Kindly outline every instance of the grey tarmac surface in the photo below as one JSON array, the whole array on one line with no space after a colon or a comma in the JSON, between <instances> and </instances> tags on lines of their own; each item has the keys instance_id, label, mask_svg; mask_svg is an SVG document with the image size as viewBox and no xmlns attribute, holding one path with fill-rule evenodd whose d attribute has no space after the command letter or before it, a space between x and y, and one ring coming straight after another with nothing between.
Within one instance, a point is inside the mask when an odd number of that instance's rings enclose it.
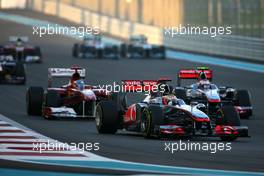
<instances>
[{"instance_id":1,"label":"grey tarmac surface","mask_svg":"<svg viewBox=\"0 0 264 176\"><path fill-rule=\"evenodd\" d=\"M76 64L86 68L86 82L89 84L101 84L110 83L124 79L156 79L162 76L167 76L175 80L172 82L175 84L177 71L181 68L199 66L200 64L176 60L132 60L126 59L114 60L76 59L71 56L71 51L73 44L77 40L61 36L48 36L40 38L37 36L32 35L33 29L29 27L1 20L0 22L1 30L0 44L5 44L9 35L24 35L29 36L31 42L41 47L43 54L44 60L43 64L27 64L27 81L26 85L19 86L13 85L0 85L0 113L40 133L63 142L100 142L100 150L94 153L111 158L129 161L176 166L182 166L203 168L233 170L250 171L264 171L263 163L264 159L264 124L263 113L264 115L263 100L264 97L263 88L264 75L257 73L208 65L214 72L214 82L218 85L228 85L243 89L248 89L252 95L254 111L254 116L248 120L242 120L243 124L248 126L251 138L240 139L232 144L232 151L219 151L213 155L209 152L187 151L179 151L172 154L164 150L164 143L170 140L145 139L138 135L125 132L119 132L115 135L102 135L97 133L94 120L82 120L78 119L74 120L67 119L53 120L46 120L41 117L26 116L25 94L28 86L47 86L47 69L50 67L69 67L74 64ZM64 24L72 24L67 21L48 16L43 16L38 13L27 11L16 11L16 13ZM219 142L218 138L199 138L191 140L194 142ZM170 142L179 142L177 139Z\"/></svg>"}]
</instances>

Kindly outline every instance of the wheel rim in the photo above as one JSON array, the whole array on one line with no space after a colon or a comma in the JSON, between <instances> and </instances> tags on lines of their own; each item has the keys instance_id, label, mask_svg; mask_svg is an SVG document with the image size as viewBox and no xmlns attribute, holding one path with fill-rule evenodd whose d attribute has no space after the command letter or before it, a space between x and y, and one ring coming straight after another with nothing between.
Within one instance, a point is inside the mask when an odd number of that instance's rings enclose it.
<instances>
[{"instance_id":1,"label":"wheel rim","mask_svg":"<svg viewBox=\"0 0 264 176\"><path fill-rule=\"evenodd\" d=\"M144 121L141 121L141 126L140 124L141 128L141 131L144 132L145 132L146 128L146 120L142 120Z\"/></svg>"},{"instance_id":2,"label":"wheel rim","mask_svg":"<svg viewBox=\"0 0 264 176\"><path fill-rule=\"evenodd\" d=\"M101 117L99 112L97 110L96 113L96 117L95 118L96 126L99 127L101 123Z\"/></svg>"},{"instance_id":3,"label":"wheel rim","mask_svg":"<svg viewBox=\"0 0 264 176\"><path fill-rule=\"evenodd\" d=\"M143 109L143 117L141 123L141 131L146 135L148 135L150 128L150 116L149 112L145 109L144 111Z\"/></svg>"}]
</instances>

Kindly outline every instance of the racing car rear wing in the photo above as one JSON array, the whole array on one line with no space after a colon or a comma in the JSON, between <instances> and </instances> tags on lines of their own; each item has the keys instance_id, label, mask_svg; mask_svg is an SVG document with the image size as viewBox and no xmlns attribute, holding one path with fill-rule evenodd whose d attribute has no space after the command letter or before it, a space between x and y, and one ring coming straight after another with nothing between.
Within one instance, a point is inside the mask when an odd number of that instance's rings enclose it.
<instances>
[{"instance_id":1,"label":"racing car rear wing","mask_svg":"<svg viewBox=\"0 0 264 176\"><path fill-rule=\"evenodd\" d=\"M28 42L29 40L30 39L26 36L10 36L9 39L10 42L15 42L19 39L20 39L24 42Z\"/></svg>"},{"instance_id":2,"label":"racing car rear wing","mask_svg":"<svg viewBox=\"0 0 264 176\"><path fill-rule=\"evenodd\" d=\"M177 82L178 86L181 86L181 80L184 79L199 79L199 76L201 72L205 73L206 77L208 80L212 80L213 76L213 71L206 67L199 67L196 69L183 69L178 72L178 77Z\"/></svg>"},{"instance_id":3,"label":"racing car rear wing","mask_svg":"<svg viewBox=\"0 0 264 176\"><path fill-rule=\"evenodd\" d=\"M153 90L154 89L153 85L154 86L158 84L158 81L156 80L122 80L123 91L130 92L145 92Z\"/></svg>"},{"instance_id":4,"label":"racing car rear wing","mask_svg":"<svg viewBox=\"0 0 264 176\"><path fill-rule=\"evenodd\" d=\"M48 84L50 88L52 83L52 78L55 77L64 78L68 78L72 77L73 74L77 72L78 74L79 72L80 78L85 78L85 69L80 67L72 67L70 68L49 68L48 71Z\"/></svg>"},{"instance_id":5,"label":"racing car rear wing","mask_svg":"<svg viewBox=\"0 0 264 176\"><path fill-rule=\"evenodd\" d=\"M158 89L158 85L162 84L166 84L166 82L171 81L170 79L166 78L161 78L157 80L122 80L122 82L123 90L127 92L142 92L153 91L157 91Z\"/></svg>"}]
</instances>

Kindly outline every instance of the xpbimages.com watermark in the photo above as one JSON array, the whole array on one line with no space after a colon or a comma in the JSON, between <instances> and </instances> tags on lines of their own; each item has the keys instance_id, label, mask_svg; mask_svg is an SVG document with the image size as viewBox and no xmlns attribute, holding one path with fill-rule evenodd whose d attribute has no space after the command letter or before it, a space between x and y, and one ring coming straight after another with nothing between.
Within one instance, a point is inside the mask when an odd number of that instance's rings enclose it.
<instances>
[{"instance_id":1,"label":"xpbimages.com watermark","mask_svg":"<svg viewBox=\"0 0 264 176\"><path fill-rule=\"evenodd\" d=\"M221 35L231 35L232 33L232 27L230 26L223 27L223 26L216 27L214 26L206 27L208 26L190 26L189 24L185 25L180 24L179 26L169 27L164 27L164 35L166 36L175 37L178 35L208 35L211 37L215 37Z\"/></svg>"},{"instance_id":2,"label":"xpbimages.com watermark","mask_svg":"<svg viewBox=\"0 0 264 176\"><path fill-rule=\"evenodd\" d=\"M64 143L56 141L52 141L48 140L44 142L39 142L33 143L33 150L38 152L41 153L45 151L76 151L80 153L84 153L84 151L98 151L100 148L100 143L83 143L85 142L77 143L72 142L70 143Z\"/></svg>"},{"instance_id":3,"label":"xpbimages.com watermark","mask_svg":"<svg viewBox=\"0 0 264 176\"><path fill-rule=\"evenodd\" d=\"M99 27L93 27L81 26L77 27L73 26L67 27L68 26L63 26L56 24L54 25L48 24L44 26L34 26L32 27L33 31L33 35L37 35L40 37L42 37L48 35L70 35L74 36L83 37L87 35L96 35L100 34L100 30Z\"/></svg>"},{"instance_id":4,"label":"xpbimages.com watermark","mask_svg":"<svg viewBox=\"0 0 264 176\"><path fill-rule=\"evenodd\" d=\"M121 85L115 82L112 84L100 85L96 86L102 91L118 93L119 92L130 92L147 93L154 92L152 93L161 92L165 92L169 87L168 85L164 84L156 84L140 85L140 83L136 83L136 81L134 82L130 82L130 84Z\"/></svg>"},{"instance_id":5,"label":"xpbimages.com watermark","mask_svg":"<svg viewBox=\"0 0 264 176\"><path fill-rule=\"evenodd\" d=\"M181 141L173 142L165 142L164 145L164 151L168 152L172 154L177 153L175 152L192 151L197 151L208 152L212 154L223 151L231 151L232 147L232 143L230 142L226 143L222 142L201 142L185 141L179 140Z\"/></svg>"}]
</instances>

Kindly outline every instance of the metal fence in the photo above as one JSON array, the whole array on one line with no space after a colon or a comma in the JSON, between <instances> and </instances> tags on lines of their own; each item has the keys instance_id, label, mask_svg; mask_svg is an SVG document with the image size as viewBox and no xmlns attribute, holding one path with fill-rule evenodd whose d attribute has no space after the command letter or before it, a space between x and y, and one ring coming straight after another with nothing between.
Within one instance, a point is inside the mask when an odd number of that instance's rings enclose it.
<instances>
[{"instance_id":1,"label":"metal fence","mask_svg":"<svg viewBox=\"0 0 264 176\"><path fill-rule=\"evenodd\" d=\"M249 36L253 37L264 38L264 0L184 0L185 4L184 12L185 16L184 23L195 25L214 26L232 26L233 32L234 35Z\"/></svg>"}]
</instances>

